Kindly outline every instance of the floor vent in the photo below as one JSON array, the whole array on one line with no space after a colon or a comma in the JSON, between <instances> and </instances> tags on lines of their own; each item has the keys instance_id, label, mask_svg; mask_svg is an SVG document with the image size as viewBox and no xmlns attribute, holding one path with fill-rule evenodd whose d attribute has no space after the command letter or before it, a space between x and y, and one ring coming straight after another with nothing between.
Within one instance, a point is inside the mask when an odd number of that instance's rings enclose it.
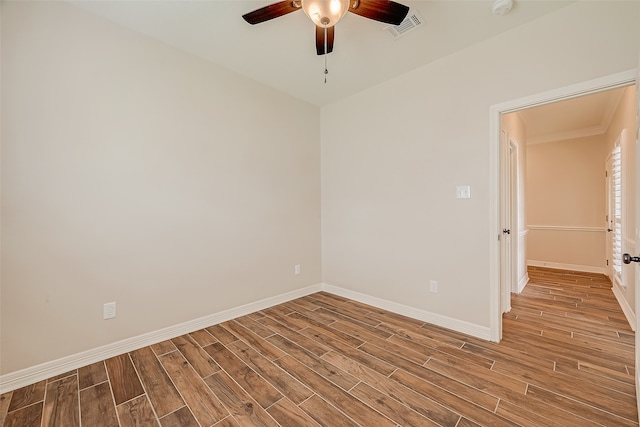
<instances>
[{"instance_id":1,"label":"floor vent","mask_svg":"<svg viewBox=\"0 0 640 427\"><path fill-rule=\"evenodd\" d=\"M399 38L421 25L425 22L421 15L416 11L411 11L403 21L399 25L395 26L390 26L385 28L392 34L394 38Z\"/></svg>"}]
</instances>

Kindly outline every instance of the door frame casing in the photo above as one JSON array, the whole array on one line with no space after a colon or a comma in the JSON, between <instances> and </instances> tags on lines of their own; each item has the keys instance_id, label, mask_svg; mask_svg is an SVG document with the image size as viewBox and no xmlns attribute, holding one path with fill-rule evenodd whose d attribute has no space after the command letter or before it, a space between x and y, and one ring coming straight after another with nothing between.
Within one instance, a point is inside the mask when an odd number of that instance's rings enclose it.
<instances>
[{"instance_id":1,"label":"door frame casing","mask_svg":"<svg viewBox=\"0 0 640 427\"><path fill-rule=\"evenodd\" d=\"M501 262L500 244L498 237L501 233L501 191L500 172L502 167L500 152L501 130L501 115L532 107L543 105L588 94L630 85L636 83L637 70L633 69L576 84L509 101L491 106L489 114L490 125L489 152L489 183L490 187L489 196L490 207L489 244L490 269L489 273L490 285L490 341L499 342L502 338L502 314L501 305L502 292L500 280Z\"/></svg>"}]
</instances>

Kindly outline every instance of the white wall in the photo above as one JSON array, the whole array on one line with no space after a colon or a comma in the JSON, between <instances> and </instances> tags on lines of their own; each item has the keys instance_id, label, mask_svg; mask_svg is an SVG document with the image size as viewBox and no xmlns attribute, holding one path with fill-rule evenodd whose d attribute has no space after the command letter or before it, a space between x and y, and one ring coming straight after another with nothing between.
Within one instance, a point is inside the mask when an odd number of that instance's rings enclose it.
<instances>
[{"instance_id":1,"label":"white wall","mask_svg":"<svg viewBox=\"0 0 640 427\"><path fill-rule=\"evenodd\" d=\"M489 146L489 110L492 105L635 68L640 44L640 2L578 2L561 10L322 109L322 261L324 282L488 328L490 324L490 243L494 239L489 234L490 216ZM472 199L455 200L455 186L470 184ZM428 279L439 280L439 294L428 293Z\"/></svg>"},{"instance_id":2,"label":"white wall","mask_svg":"<svg viewBox=\"0 0 640 427\"><path fill-rule=\"evenodd\" d=\"M2 230L1 373L6 373L297 289L320 282L320 110L169 47L89 15L62 2L2 2ZM118 318L102 321L102 303L118 301ZM302 275L293 276L294 264L302 264Z\"/></svg>"}]
</instances>

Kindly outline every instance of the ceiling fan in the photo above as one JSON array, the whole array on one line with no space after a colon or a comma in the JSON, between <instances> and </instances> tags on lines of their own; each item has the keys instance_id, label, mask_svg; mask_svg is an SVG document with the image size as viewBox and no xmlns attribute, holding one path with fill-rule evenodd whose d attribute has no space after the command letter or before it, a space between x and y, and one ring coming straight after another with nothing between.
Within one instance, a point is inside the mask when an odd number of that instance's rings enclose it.
<instances>
[{"instance_id":1,"label":"ceiling fan","mask_svg":"<svg viewBox=\"0 0 640 427\"><path fill-rule=\"evenodd\" d=\"M316 26L316 48L318 56L333 52L335 25L348 11L355 14L377 21L394 25L399 25L405 18L409 10L407 6L388 0L285 0L261 8L243 15L245 21L253 25L263 22L303 9Z\"/></svg>"}]
</instances>

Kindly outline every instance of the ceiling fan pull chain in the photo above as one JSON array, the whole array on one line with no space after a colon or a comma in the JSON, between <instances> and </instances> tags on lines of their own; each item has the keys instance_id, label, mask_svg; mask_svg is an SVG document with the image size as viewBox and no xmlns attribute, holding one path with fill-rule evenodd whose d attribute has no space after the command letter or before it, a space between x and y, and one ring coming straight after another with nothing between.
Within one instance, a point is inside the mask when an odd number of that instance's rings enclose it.
<instances>
[{"instance_id":1,"label":"ceiling fan pull chain","mask_svg":"<svg viewBox=\"0 0 640 427\"><path fill-rule=\"evenodd\" d=\"M324 30L324 60L325 64L324 77L324 82L326 85L327 81L327 77L328 71L327 67L328 45L328 36L327 27L325 23Z\"/></svg>"}]
</instances>

